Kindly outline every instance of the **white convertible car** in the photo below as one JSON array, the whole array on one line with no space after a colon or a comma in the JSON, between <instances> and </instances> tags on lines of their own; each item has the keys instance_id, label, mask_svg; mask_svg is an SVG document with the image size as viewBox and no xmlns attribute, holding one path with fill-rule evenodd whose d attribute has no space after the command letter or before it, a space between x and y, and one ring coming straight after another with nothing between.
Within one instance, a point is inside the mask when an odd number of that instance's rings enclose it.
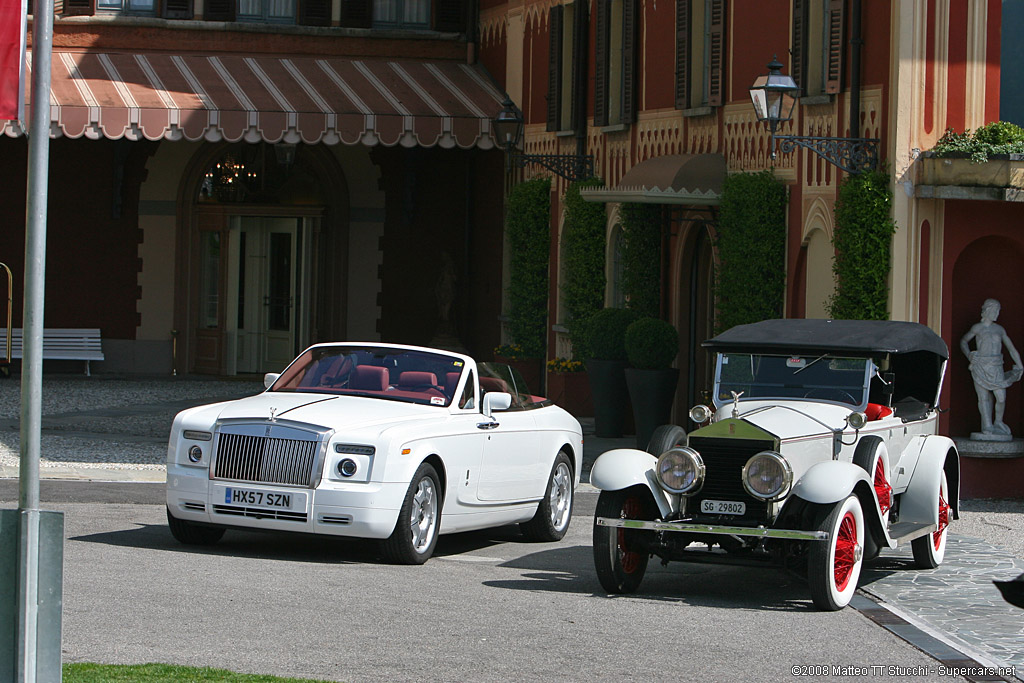
<instances>
[{"instance_id":1,"label":"white convertible car","mask_svg":"<svg viewBox=\"0 0 1024 683\"><path fill-rule=\"evenodd\" d=\"M170 436L167 466L167 518L172 535L183 544L217 543L227 527L239 527L380 539L385 556L394 563L419 564L431 557L439 534L517 523L528 538L544 541L561 540L569 525L583 457L581 425L568 413L546 400L529 394L518 372L503 364L476 363L471 357L434 349L375 343L334 343L311 346L280 374L267 374L265 393L244 399L188 409L175 416Z\"/></svg>"},{"instance_id":2,"label":"white convertible car","mask_svg":"<svg viewBox=\"0 0 1024 683\"><path fill-rule=\"evenodd\" d=\"M704 343L717 354L712 406L696 406L689 415L701 427L687 434L680 427L667 425L657 429L648 452L620 448L600 455L593 468L590 481L601 490L594 525L594 564L603 587L611 593L637 590L651 555L670 561L778 564L806 573L813 604L827 611L847 606L856 590L863 562L878 555L881 549L909 542L917 567L934 568L943 560L949 523L958 517L959 461L954 442L938 433L938 398L949 353L942 339L925 326L909 322L787 319L737 326Z\"/></svg>"}]
</instances>

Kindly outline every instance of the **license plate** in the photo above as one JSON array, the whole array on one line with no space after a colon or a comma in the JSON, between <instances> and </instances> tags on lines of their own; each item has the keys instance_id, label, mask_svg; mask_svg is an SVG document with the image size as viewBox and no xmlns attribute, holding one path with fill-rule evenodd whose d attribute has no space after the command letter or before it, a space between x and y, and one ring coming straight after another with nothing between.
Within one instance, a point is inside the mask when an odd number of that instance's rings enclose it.
<instances>
[{"instance_id":1,"label":"license plate","mask_svg":"<svg viewBox=\"0 0 1024 683\"><path fill-rule=\"evenodd\" d=\"M294 498L296 494L244 489L232 487L226 487L224 501L225 505L239 505L278 509L291 509Z\"/></svg>"},{"instance_id":2,"label":"license plate","mask_svg":"<svg viewBox=\"0 0 1024 683\"><path fill-rule=\"evenodd\" d=\"M745 502L739 501L703 500L701 503L701 512L707 514L743 515L745 512Z\"/></svg>"}]
</instances>

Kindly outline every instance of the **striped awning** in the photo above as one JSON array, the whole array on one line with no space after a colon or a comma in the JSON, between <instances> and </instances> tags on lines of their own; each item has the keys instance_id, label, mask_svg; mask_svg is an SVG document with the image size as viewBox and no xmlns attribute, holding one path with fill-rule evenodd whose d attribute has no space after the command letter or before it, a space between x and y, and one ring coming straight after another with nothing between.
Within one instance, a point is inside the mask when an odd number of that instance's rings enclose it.
<instances>
[{"instance_id":1,"label":"striped awning","mask_svg":"<svg viewBox=\"0 0 1024 683\"><path fill-rule=\"evenodd\" d=\"M492 148L491 120L501 108L503 97L482 67L452 61L296 56L250 56L235 54L96 53L98 52L53 52L50 101L51 136L141 140L148 139L308 143ZM24 134L18 122L5 122L0 130L11 137Z\"/></svg>"}]
</instances>

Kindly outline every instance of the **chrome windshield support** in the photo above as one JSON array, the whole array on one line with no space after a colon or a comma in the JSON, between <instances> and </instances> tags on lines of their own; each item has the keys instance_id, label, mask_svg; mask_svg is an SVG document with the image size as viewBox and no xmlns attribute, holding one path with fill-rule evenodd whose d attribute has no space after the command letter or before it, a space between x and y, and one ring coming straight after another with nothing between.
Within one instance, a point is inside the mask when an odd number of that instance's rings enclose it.
<instances>
[{"instance_id":1,"label":"chrome windshield support","mask_svg":"<svg viewBox=\"0 0 1024 683\"><path fill-rule=\"evenodd\" d=\"M720 525L713 525L677 522L662 522L601 517L596 517L594 522L597 526L677 532L724 535L816 541L828 540L829 536L828 532L780 529L776 529L761 527L744 527Z\"/></svg>"}]
</instances>

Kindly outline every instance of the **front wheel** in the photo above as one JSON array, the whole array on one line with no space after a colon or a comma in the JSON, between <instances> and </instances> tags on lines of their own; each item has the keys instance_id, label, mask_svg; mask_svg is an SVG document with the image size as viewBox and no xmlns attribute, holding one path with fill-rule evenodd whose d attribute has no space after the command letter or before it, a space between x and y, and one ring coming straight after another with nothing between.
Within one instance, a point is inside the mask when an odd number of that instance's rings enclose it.
<instances>
[{"instance_id":1,"label":"front wheel","mask_svg":"<svg viewBox=\"0 0 1024 683\"><path fill-rule=\"evenodd\" d=\"M813 541L808 560L808 581L813 602L820 610L835 611L848 605L856 590L863 562L865 527L863 512L859 499L853 494L844 500L833 505L830 512L818 528L830 534L827 541Z\"/></svg>"},{"instance_id":2,"label":"front wheel","mask_svg":"<svg viewBox=\"0 0 1024 683\"><path fill-rule=\"evenodd\" d=\"M569 458L564 452L559 452L550 474L544 497L541 501L534 517L528 522L521 524L520 527L525 536L534 541L549 542L559 541L563 538L570 524L574 498L574 480Z\"/></svg>"},{"instance_id":3,"label":"front wheel","mask_svg":"<svg viewBox=\"0 0 1024 683\"><path fill-rule=\"evenodd\" d=\"M615 527L598 526L595 521L593 532L593 548L596 572L603 588L610 593L631 593L637 590L644 576L650 554L645 542L654 534L649 531L627 529ZM635 487L622 490L601 492L596 509L596 516L610 518L652 520L655 516L649 492Z\"/></svg>"},{"instance_id":4,"label":"front wheel","mask_svg":"<svg viewBox=\"0 0 1024 683\"><path fill-rule=\"evenodd\" d=\"M400 510L394 531L383 543L384 554L389 561L399 564L424 564L432 555L436 545L440 521L441 511L439 478L434 467L427 463L422 463L415 473Z\"/></svg>"},{"instance_id":5,"label":"front wheel","mask_svg":"<svg viewBox=\"0 0 1024 683\"><path fill-rule=\"evenodd\" d=\"M923 569L933 569L938 567L943 560L946 547L950 514L950 506L948 502L948 485L944 470L941 475L938 503L938 527L935 532L911 541L913 556L916 567Z\"/></svg>"},{"instance_id":6,"label":"front wheel","mask_svg":"<svg viewBox=\"0 0 1024 683\"><path fill-rule=\"evenodd\" d=\"M173 537L182 544L189 545L212 545L218 542L223 536L225 532L224 528L202 526L173 517L168 507L167 512L168 525Z\"/></svg>"}]
</instances>

